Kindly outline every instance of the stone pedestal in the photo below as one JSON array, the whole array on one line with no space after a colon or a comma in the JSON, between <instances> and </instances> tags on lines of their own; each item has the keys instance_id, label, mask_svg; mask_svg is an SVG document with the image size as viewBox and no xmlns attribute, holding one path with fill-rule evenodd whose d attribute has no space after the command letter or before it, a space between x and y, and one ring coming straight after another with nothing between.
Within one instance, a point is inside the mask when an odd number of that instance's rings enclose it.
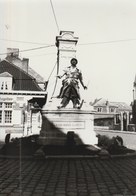
<instances>
[{"instance_id":1,"label":"stone pedestal","mask_svg":"<svg viewBox=\"0 0 136 196\"><path fill-rule=\"evenodd\" d=\"M68 108L62 109L50 109L50 110L45 107L45 110L43 107L42 114L42 126L39 139L39 143L43 145L65 145L67 141L67 135L68 133L72 133L74 135L74 139L77 145L85 144L86 145L94 145L98 143L98 140L94 131L94 115L93 111L89 110L79 109L72 109Z\"/></svg>"}]
</instances>

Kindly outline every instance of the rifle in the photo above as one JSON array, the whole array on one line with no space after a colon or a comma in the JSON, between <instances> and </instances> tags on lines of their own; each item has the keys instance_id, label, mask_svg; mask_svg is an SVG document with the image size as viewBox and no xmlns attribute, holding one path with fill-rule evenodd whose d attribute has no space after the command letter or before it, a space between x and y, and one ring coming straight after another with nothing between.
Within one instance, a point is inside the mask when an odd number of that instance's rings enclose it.
<instances>
[{"instance_id":1,"label":"rifle","mask_svg":"<svg viewBox=\"0 0 136 196\"><path fill-rule=\"evenodd\" d=\"M78 105L78 109L81 109L82 105L83 107L84 100L83 98L79 106ZM87 90L89 85L90 81L88 81L87 87L86 91Z\"/></svg>"}]
</instances>

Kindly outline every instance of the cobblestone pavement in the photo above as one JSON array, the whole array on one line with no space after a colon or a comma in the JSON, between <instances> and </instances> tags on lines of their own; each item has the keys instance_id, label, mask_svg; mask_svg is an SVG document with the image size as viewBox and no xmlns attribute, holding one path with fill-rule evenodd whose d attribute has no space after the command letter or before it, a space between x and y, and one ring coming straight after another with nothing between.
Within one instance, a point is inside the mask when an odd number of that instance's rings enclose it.
<instances>
[{"instance_id":1,"label":"cobblestone pavement","mask_svg":"<svg viewBox=\"0 0 136 196\"><path fill-rule=\"evenodd\" d=\"M77 158L73 159L56 159L34 160L0 159L0 195L3 196L43 196L41 195L50 196L112 196L129 196L136 195L136 158L132 157L126 157L124 158L102 159Z\"/></svg>"}]
</instances>

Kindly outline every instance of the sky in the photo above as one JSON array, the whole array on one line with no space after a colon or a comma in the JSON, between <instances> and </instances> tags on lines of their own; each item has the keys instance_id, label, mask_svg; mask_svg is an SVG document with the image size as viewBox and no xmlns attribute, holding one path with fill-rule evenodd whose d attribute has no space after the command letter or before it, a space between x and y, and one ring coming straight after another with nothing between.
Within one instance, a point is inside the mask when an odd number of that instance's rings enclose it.
<instances>
[{"instance_id":1,"label":"sky","mask_svg":"<svg viewBox=\"0 0 136 196\"><path fill-rule=\"evenodd\" d=\"M85 84L89 84L88 89L85 93L81 91L82 93L86 95L86 99L92 101L96 98L104 98L110 101L121 101L130 104L133 100L133 84L136 72L136 0L28 0L0 0L0 58L4 60L7 48L19 48L20 51L37 48L50 45L55 45L55 40L61 30L74 31L74 35L79 38L77 45L77 49L76 56L78 60L78 67L82 70ZM29 58L29 65L42 76L43 76L46 81L48 79L57 59L57 50L56 46L20 52L20 58ZM51 75L49 89L54 85L55 77ZM55 20L51 3L53 5L56 21Z\"/></svg>"}]
</instances>

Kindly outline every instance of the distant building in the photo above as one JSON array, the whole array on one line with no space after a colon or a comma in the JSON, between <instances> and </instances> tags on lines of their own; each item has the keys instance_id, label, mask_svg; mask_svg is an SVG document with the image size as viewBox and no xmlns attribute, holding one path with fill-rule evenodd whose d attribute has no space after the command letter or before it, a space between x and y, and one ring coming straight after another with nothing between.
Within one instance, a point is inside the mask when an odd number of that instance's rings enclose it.
<instances>
[{"instance_id":1,"label":"distant building","mask_svg":"<svg viewBox=\"0 0 136 196\"><path fill-rule=\"evenodd\" d=\"M97 126L105 126L109 127L109 129L123 130L126 131L130 129L130 126L128 125L132 124L132 107L129 105L123 102L109 102L108 100L101 98L100 99L96 99L92 104L94 108L95 112L94 121L94 125Z\"/></svg>"},{"instance_id":2,"label":"distant building","mask_svg":"<svg viewBox=\"0 0 136 196\"><path fill-rule=\"evenodd\" d=\"M133 122L135 125L135 130L136 128L136 75L135 78L133 86L134 90L133 88L133 101L132 105L133 117Z\"/></svg>"},{"instance_id":3,"label":"distant building","mask_svg":"<svg viewBox=\"0 0 136 196\"><path fill-rule=\"evenodd\" d=\"M44 81L42 77L38 74L31 68L29 66L29 59L24 59L26 58L20 59L19 56L19 49L8 49L6 58L0 62L0 140L3 140L7 134L9 134L14 137L35 134L39 133L41 124L41 119L40 108L45 104L47 92L44 89Z\"/></svg>"}]
</instances>

